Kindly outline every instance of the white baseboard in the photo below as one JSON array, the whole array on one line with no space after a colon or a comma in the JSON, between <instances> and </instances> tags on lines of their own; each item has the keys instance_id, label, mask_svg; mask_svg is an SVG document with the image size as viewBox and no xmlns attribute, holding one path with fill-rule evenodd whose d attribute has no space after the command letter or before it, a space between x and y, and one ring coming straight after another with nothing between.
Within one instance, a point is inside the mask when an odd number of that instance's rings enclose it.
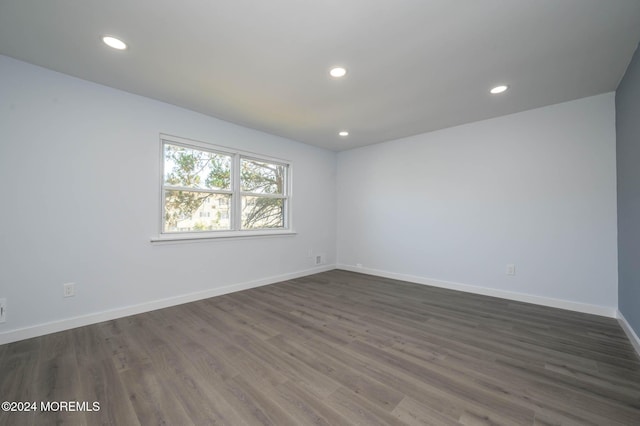
<instances>
[{"instance_id":1,"label":"white baseboard","mask_svg":"<svg viewBox=\"0 0 640 426\"><path fill-rule=\"evenodd\" d=\"M324 265L319 267L242 283L238 283L230 285L182 295L109 310L36 325L0 333L0 345L84 326L110 320L173 306L253 288L327 271L335 269L335 265Z\"/></svg>"},{"instance_id":2,"label":"white baseboard","mask_svg":"<svg viewBox=\"0 0 640 426\"><path fill-rule=\"evenodd\" d=\"M36 325L0 333L0 345L39 336L146 312L182 304L288 280L302 277L335 269L339 269L421 284L518 301L609 317L618 319L622 327L629 337L635 349L640 355L640 340L621 314L616 308L586 304L564 300L531 295L452 282L431 279L422 277L342 264L336 265L325 265L305 270L242 283L238 283L226 286L138 304Z\"/></svg>"},{"instance_id":3,"label":"white baseboard","mask_svg":"<svg viewBox=\"0 0 640 426\"><path fill-rule=\"evenodd\" d=\"M335 268L349 271L367 274L414 283L484 295L512 300L568 310L613 318L616 318L616 307L611 307L587 304L560 299L551 298L520 293L453 282L443 281L411 275L391 272L342 264L337 264Z\"/></svg>"},{"instance_id":4,"label":"white baseboard","mask_svg":"<svg viewBox=\"0 0 640 426\"><path fill-rule=\"evenodd\" d=\"M623 330L629 339L631 344L640 358L640 339L621 312L617 309L616 315L619 322Z\"/></svg>"}]
</instances>

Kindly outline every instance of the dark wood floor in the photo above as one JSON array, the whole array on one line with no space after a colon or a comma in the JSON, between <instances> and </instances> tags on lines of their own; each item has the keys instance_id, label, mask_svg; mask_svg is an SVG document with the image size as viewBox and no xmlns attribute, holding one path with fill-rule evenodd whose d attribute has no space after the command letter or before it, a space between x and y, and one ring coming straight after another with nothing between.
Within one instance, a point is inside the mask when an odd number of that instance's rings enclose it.
<instances>
[{"instance_id":1,"label":"dark wood floor","mask_svg":"<svg viewBox=\"0 0 640 426\"><path fill-rule=\"evenodd\" d=\"M0 399L12 401L99 401L99 412L0 413L0 424L204 425L208 424L339 425L417 424L514 425L640 425L640 362L616 320L340 271L330 272L0 346Z\"/></svg>"}]
</instances>

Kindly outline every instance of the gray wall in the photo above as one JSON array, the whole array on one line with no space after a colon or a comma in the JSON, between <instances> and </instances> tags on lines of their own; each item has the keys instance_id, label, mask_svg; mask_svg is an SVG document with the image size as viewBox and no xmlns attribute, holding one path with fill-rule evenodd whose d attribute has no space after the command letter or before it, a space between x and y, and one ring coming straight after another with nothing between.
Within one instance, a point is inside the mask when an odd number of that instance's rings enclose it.
<instances>
[{"instance_id":1,"label":"gray wall","mask_svg":"<svg viewBox=\"0 0 640 426\"><path fill-rule=\"evenodd\" d=\"M614 93L600 95L338 153L337 203L338 209L337 249L340 268L424 283L605 315L614 315L617 307L617 278L616 149ZM516 275L506 275L507 264L515 264Z\"/></svg>"},{"instance_id":2,"label":"gray wall","mask_svg":"<svg viewBox=\"0 0 640 426\"><path fill-rule=\"evenodd\" d=\"M637 50L627 71L616 92L617 171L618 207L618 254L619 284L619 309L636 333L640 336L640 54Z\"/></svg>"}]
</instances>

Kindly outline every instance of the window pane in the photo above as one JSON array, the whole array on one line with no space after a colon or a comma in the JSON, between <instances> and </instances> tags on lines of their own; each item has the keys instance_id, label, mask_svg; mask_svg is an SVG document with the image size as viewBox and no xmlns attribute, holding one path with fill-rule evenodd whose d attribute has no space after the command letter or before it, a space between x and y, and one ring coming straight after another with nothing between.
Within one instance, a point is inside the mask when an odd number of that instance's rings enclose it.
<instances>
[{"instance_id":1,"label":"window pane","mask_svg":"<svg viewBox=\"0 0 640 426\"><path fill-rule=\"evenodd\" d=\"M169 144L164 144L164 185L179 186L191 188L216 189L229 190L231 186L230 172L231 166L231 158L230 156Z\"/></svg>"},{"instance_id":2,"label":"window pane","mask_svg":"<svg viewBox=\"0 0 640 426\"><path fill-rule=\"evenodd\" d=\"M285 170L285 166L266 162L243 158L241 161L241 191L265 194L284 194Z\"/></svg>"},{"instance_id":3,"label":"window pane","mask_svg":"<svg viewBox=\"0 0 640 426\"><path fill-rule=\"evenodd\" d=\"M194 232L214 230L227 230L231 229L230 222L230 217L231 195L223 194L215 194L191 191L165 190L164 232Z\"/></svg>"},{"instance_id":4,"label":"window pane","mask_svg":"<svg viewBox=\"0 0 640 426\"><path fill-rule=\"evenodd\" d=\"M284 228L284 200L277 198L271 198L244 196L242 199L242 229Z\"/></svg>"}]
</instances>

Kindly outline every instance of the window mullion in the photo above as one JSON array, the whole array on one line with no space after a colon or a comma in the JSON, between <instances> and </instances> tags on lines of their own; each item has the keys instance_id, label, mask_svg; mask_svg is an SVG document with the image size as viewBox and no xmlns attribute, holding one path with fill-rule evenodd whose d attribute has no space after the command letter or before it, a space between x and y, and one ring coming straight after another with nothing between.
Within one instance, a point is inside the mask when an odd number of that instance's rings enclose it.
<instances>
[{"instance_id":1,"label":"window mullion","mask_svg":"<svg viewBox=\"0 0 640 426\"><path fill-rule=\"evenodd\" d=\"M180 191L193 192L206 193L215 194L232 195L233 192L229 190L225 190L211 189L195 187L186 187L180 186L164 185L162 190L171 190Z\"/></svg>"},{"instance_id":2,"label":"window mullion","mask_svg":"<svg viewBox=\"0 0 640 426\"><path fill-rule=\"evenodd\" d=\"M240 178L241 179L241 168L240 154L235 154L233 158L232 183L232 188L233 192L232 199L233 206L232 219L232 230L241 230L241 206L242 200L240 188L241 186Z\"/></svg>"},{"instance_id":3,"label":"window mullion","mask_svg":"<svg viewBox=\"0 0 640 426\"><path fill-rule=\"evenodd\" d=\"M278 194L262 193L258 193L242 191L240 193L241 196L258 197L263 198L282 199L286 199L287 197L286 195Z\"/></svg>"}]
</instances>

